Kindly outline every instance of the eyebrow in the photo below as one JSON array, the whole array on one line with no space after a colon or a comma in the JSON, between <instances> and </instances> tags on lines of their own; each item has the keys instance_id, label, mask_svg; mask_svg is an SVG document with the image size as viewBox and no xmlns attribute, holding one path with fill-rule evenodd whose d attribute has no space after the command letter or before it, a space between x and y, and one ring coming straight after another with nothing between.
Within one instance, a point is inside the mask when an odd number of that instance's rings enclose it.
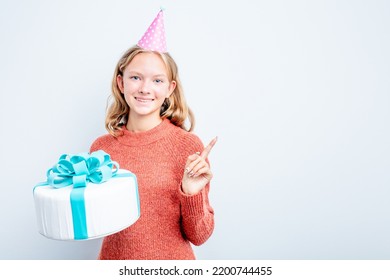
<instances>
[{"instance_id":1,"label":"eyebrow","mask_svg":"<svg viewBox=\"0 0 390 280\"><path fill-rule=\"evenodd\" d=\"M137 71L129 71L130 76L131 75L134 75L143 76L143 74ZM151 77L155 78L160 77L168 78L167 75L163 74L156 74Z\"/></svg>"}]
</instances>

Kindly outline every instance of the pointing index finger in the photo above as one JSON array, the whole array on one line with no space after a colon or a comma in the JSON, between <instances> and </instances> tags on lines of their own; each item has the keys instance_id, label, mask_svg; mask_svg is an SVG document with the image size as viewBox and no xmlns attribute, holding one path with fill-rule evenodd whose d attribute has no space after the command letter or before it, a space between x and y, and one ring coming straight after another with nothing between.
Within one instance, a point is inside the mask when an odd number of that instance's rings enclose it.
<instances>
[{"instance_id":1,"label":"pointing index finger","mask_svg":"<svg viewBox=\"0 0 390 280\"><path fill-rule=\"evenodd\" d=\"M206 159L212 149L217 141L218 138L216 136L205 148L201 154L200 156L205 159Z\"/></svg>"}]
</instances>

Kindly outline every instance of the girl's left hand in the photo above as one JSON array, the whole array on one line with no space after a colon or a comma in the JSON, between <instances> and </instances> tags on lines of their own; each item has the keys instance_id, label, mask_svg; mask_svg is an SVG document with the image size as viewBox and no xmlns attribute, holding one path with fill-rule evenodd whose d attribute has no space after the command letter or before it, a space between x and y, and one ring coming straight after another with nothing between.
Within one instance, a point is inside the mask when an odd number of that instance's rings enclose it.
<instances>
[{"instance_id":1,"label":"girl's left hand","mask_svg":"<svg viewBox=\"0 0 390 280\"><path fill-rule=\"evenodd\" d=\"M197 194L201 190L209 183L213 176L208 163L206 162L206 158L217 141L217 137L214 138L202 152L203 153L198 152L189 156L186 163L183 176L182 183L182 190L185 194L192 195Z\"/></svg>"}]
</instances>

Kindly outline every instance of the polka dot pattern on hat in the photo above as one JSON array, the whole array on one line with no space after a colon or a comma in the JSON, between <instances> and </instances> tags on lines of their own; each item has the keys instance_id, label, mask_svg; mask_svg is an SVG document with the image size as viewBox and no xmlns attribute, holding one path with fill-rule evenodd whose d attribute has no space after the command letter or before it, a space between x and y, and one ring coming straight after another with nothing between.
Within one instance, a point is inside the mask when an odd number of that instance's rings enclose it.
<instances>
[{"instance_id":1,"label":"polka dot pattern on hat","mask_svg":"<svg viewBox=\"0 0 390 280\"><path fill-rule=\"evenodd\" d=\"M163 16L163 12L161 9L160 11L154 20L140 40L139 39L138 45L142 48L153 51L157 51L161 53L166 53L167 51L164 23Z\"/></svg>"}]
</instances>

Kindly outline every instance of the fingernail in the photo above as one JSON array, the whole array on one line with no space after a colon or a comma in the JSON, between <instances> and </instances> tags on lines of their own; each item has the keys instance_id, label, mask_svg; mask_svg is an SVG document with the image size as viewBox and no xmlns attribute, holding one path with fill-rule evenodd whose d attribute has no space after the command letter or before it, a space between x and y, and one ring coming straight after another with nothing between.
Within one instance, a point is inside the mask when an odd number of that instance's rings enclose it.
<instances>
[{"instance_id":1,"label":"fingernail","mask_svg":"<svg viewBox=\"0 0 390 280\"><path fill-rule=\"evenodd\" d=\"M194 173L192 170L189 174L190 178L191 177L195 174Z\"/></svg>"},{"instance_id":2,"label":"fingernail","mask_svg":"<svg viewBox=\"0 0 390 280\"><path fill-rule=\"evenodd\" d=\"M200 155L200 152L196 152L197 155Z\"/></svg>"},{"instance_id":3,"label":"fingernail","mask_svg":"<svg viewBox=\"0 0 390 280\"><path fill-rule=\"evenodd\" d=\"M189 168L186 168L185 171L187 174L189 172Z\"/></svg>"}]
</instances>

